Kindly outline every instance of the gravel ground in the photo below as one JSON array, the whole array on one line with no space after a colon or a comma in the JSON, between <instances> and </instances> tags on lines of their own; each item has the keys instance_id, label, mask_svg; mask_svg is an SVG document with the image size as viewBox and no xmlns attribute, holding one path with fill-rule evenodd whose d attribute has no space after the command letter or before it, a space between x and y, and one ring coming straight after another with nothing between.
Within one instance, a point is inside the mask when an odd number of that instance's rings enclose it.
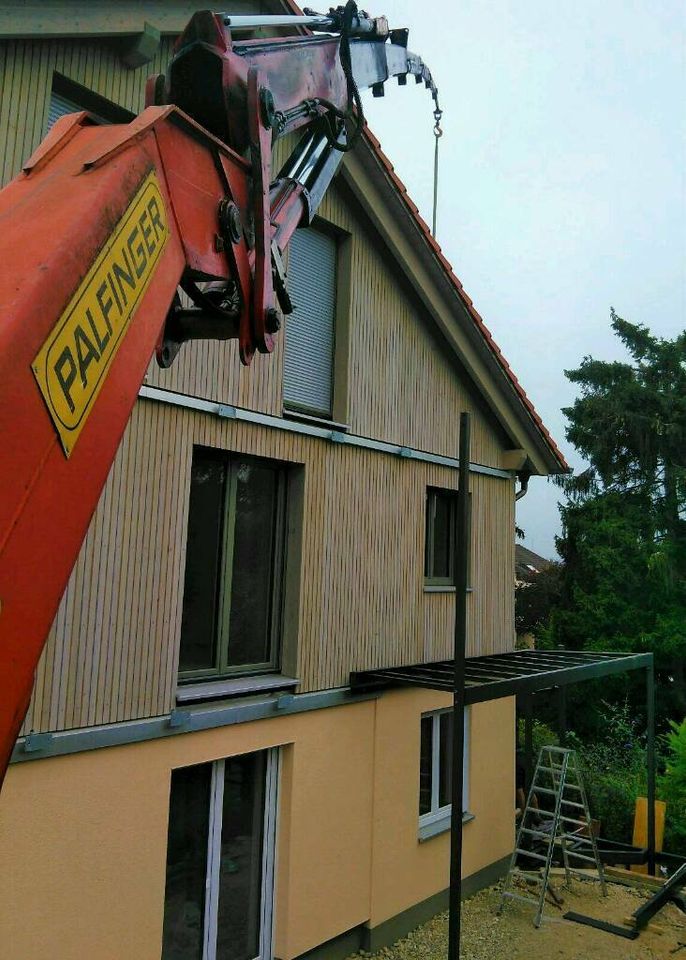
<instances>
[{"instance_id":1,"label":"gravel ground","mask_svg":"<svg viewBox=\"0 0 686 960\"><path fill-rule=\"evenodd\" d=\"M565 902L561 911L547 903L541 928L536 929L533 924L534 906L510 902L500 918L495 913L499 900L499 888L495 887L482 891L463 904L462 917L461 960L593 960L682 960L686 960L686 947L674 952L682 942L686 944L686 915L670 903L652 921L660 930L644 930L636 941L632 941L562 919L562 913L572 910L617 924L634 911L648 895L636 889L617 884L608 884L609 898L602 898L599 884L575 880L571 892L555 885ZM393 945L373 955L362 953L354 956L382 960L445 960L447 952L448 914L438 916Z\"/></svg>"}]
</instances>

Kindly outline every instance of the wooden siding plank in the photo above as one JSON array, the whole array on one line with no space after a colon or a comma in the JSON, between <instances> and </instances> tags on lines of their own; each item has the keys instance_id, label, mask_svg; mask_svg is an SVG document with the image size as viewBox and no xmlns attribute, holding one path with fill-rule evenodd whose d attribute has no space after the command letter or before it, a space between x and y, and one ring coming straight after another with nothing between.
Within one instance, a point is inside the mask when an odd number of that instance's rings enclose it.
<instances>
[{"instance_id":1,"label":"wooden siding plank","mask_svg":"<svg viewBox=\"0 0 686 960\"><path fill-rule=\"evenodd\" d=\"M58 729L163 714L172 708L182 605L189 475L193 444L208 445L305 465L305 486L300 631L296 661L303 691L345 685L350 669L367 669L451 655L455 595L423 592L424 503L427 484L455 488L457 474L451 469L347 447L237 421L224 421L201 413L139 401L58 614L41 667L30 717L35 729ZM514 544L510 542L513 496L512 482L475 474L472 484L473 520L473 592L470 598L469 655L511 650L513 639Z\"/></svg>"}]
</instances>

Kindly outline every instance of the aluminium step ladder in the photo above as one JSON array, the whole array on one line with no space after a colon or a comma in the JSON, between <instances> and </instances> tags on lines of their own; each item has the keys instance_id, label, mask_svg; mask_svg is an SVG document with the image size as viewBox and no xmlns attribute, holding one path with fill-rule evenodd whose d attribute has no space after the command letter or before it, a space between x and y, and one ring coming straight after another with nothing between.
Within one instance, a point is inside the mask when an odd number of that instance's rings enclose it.
<instances>
[{"instance_id":1,"label":"aluminium step ladder","mask_svg":"<svg viewBox=\"0 0 686 960\"><path fill-rule=\"evenodd\" d=\"M565 872L565 885L570 886L572 874L579 873L569 864L578 860L596 866L603 895L608 896L603 869L592 828L587 799L576 754L573 749L545 746L541 749L517 833L515 847L502 891L498 912L501 913L508 899L534 904L537 908L534 924L540 927L555 848L560 849ZM514 892L512 888L515 877L537 885L539 889L536 897ZM517 865L519 856L539 864L538 869L524 869ZM539 799L552 798L549 804L553 810L540 808L534 805ZM525 849L531 837L530 847L536 845L534 849ZM578 833L585 828L587 835Z\"/></svg>"}]
</instances>

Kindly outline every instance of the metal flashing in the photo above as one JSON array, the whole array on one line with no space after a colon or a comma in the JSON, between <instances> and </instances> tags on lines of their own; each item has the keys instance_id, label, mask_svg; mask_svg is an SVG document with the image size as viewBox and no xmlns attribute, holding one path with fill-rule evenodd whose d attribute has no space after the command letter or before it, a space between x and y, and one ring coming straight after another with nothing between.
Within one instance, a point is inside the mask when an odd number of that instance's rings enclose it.
<instances>
[{"instance_id":1,"label":"metal flashing","mask_svg":"<svg viewBox=\"0 0 686 960\"><path fill-rule=\"evenodd\" d=\"M191 706L160 716L93 727L48 733L30 734L17 740L10 762L16 763L66 755L114 746L122 746L272 717L277 713L282 716L354 704L376 699L379 695L374 692L355 693L347 687L294 695L277 694L234 701Z\"/></svg>"},{"instance_id":2,"label":"metal flashing","mask_svg":"<svg viewBox=\"0 0 686 960\"><path fill-rule=\"evenodd\" d=\"M290 420L155 387L144 385L139 391L140 398L186 408L224 418L228 418L297 434L314 437L332 442L373 450L380 453L448 467L459 470L459 459L433 453L352 434L306 422ZM469 472L508 480L512 480L515 474L511 471L470 462Z\"/></svg>"}]
</instances>

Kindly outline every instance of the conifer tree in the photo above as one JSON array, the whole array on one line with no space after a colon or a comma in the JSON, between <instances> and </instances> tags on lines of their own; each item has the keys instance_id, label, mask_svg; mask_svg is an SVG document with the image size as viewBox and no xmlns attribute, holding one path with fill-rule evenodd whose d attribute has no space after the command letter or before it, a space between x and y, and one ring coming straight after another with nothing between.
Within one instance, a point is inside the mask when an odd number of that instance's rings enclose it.
<instances>
[{"instance_id":1,"label":"conifer tree","mask_svg":"<svg viewBox=\"0 0 686 960\"><path fill-rule=\"evenodd\" d=\"M656 337L644 326L627 322L611 310L611 325L629 354L628 361L607 362L585 357L578 368L565 373L581 389L581 396L564 412L569 422L566 435L589 465L575 476L560 478L567 500L562 507L563 533L556 546L564 562L562 596L550 622L552 640L566 647L654 651L664 688L663 713L681 718L686 715L686 685L684 675L686 652L686 332L672 340Z\"/></svg>"}]
</instances>

